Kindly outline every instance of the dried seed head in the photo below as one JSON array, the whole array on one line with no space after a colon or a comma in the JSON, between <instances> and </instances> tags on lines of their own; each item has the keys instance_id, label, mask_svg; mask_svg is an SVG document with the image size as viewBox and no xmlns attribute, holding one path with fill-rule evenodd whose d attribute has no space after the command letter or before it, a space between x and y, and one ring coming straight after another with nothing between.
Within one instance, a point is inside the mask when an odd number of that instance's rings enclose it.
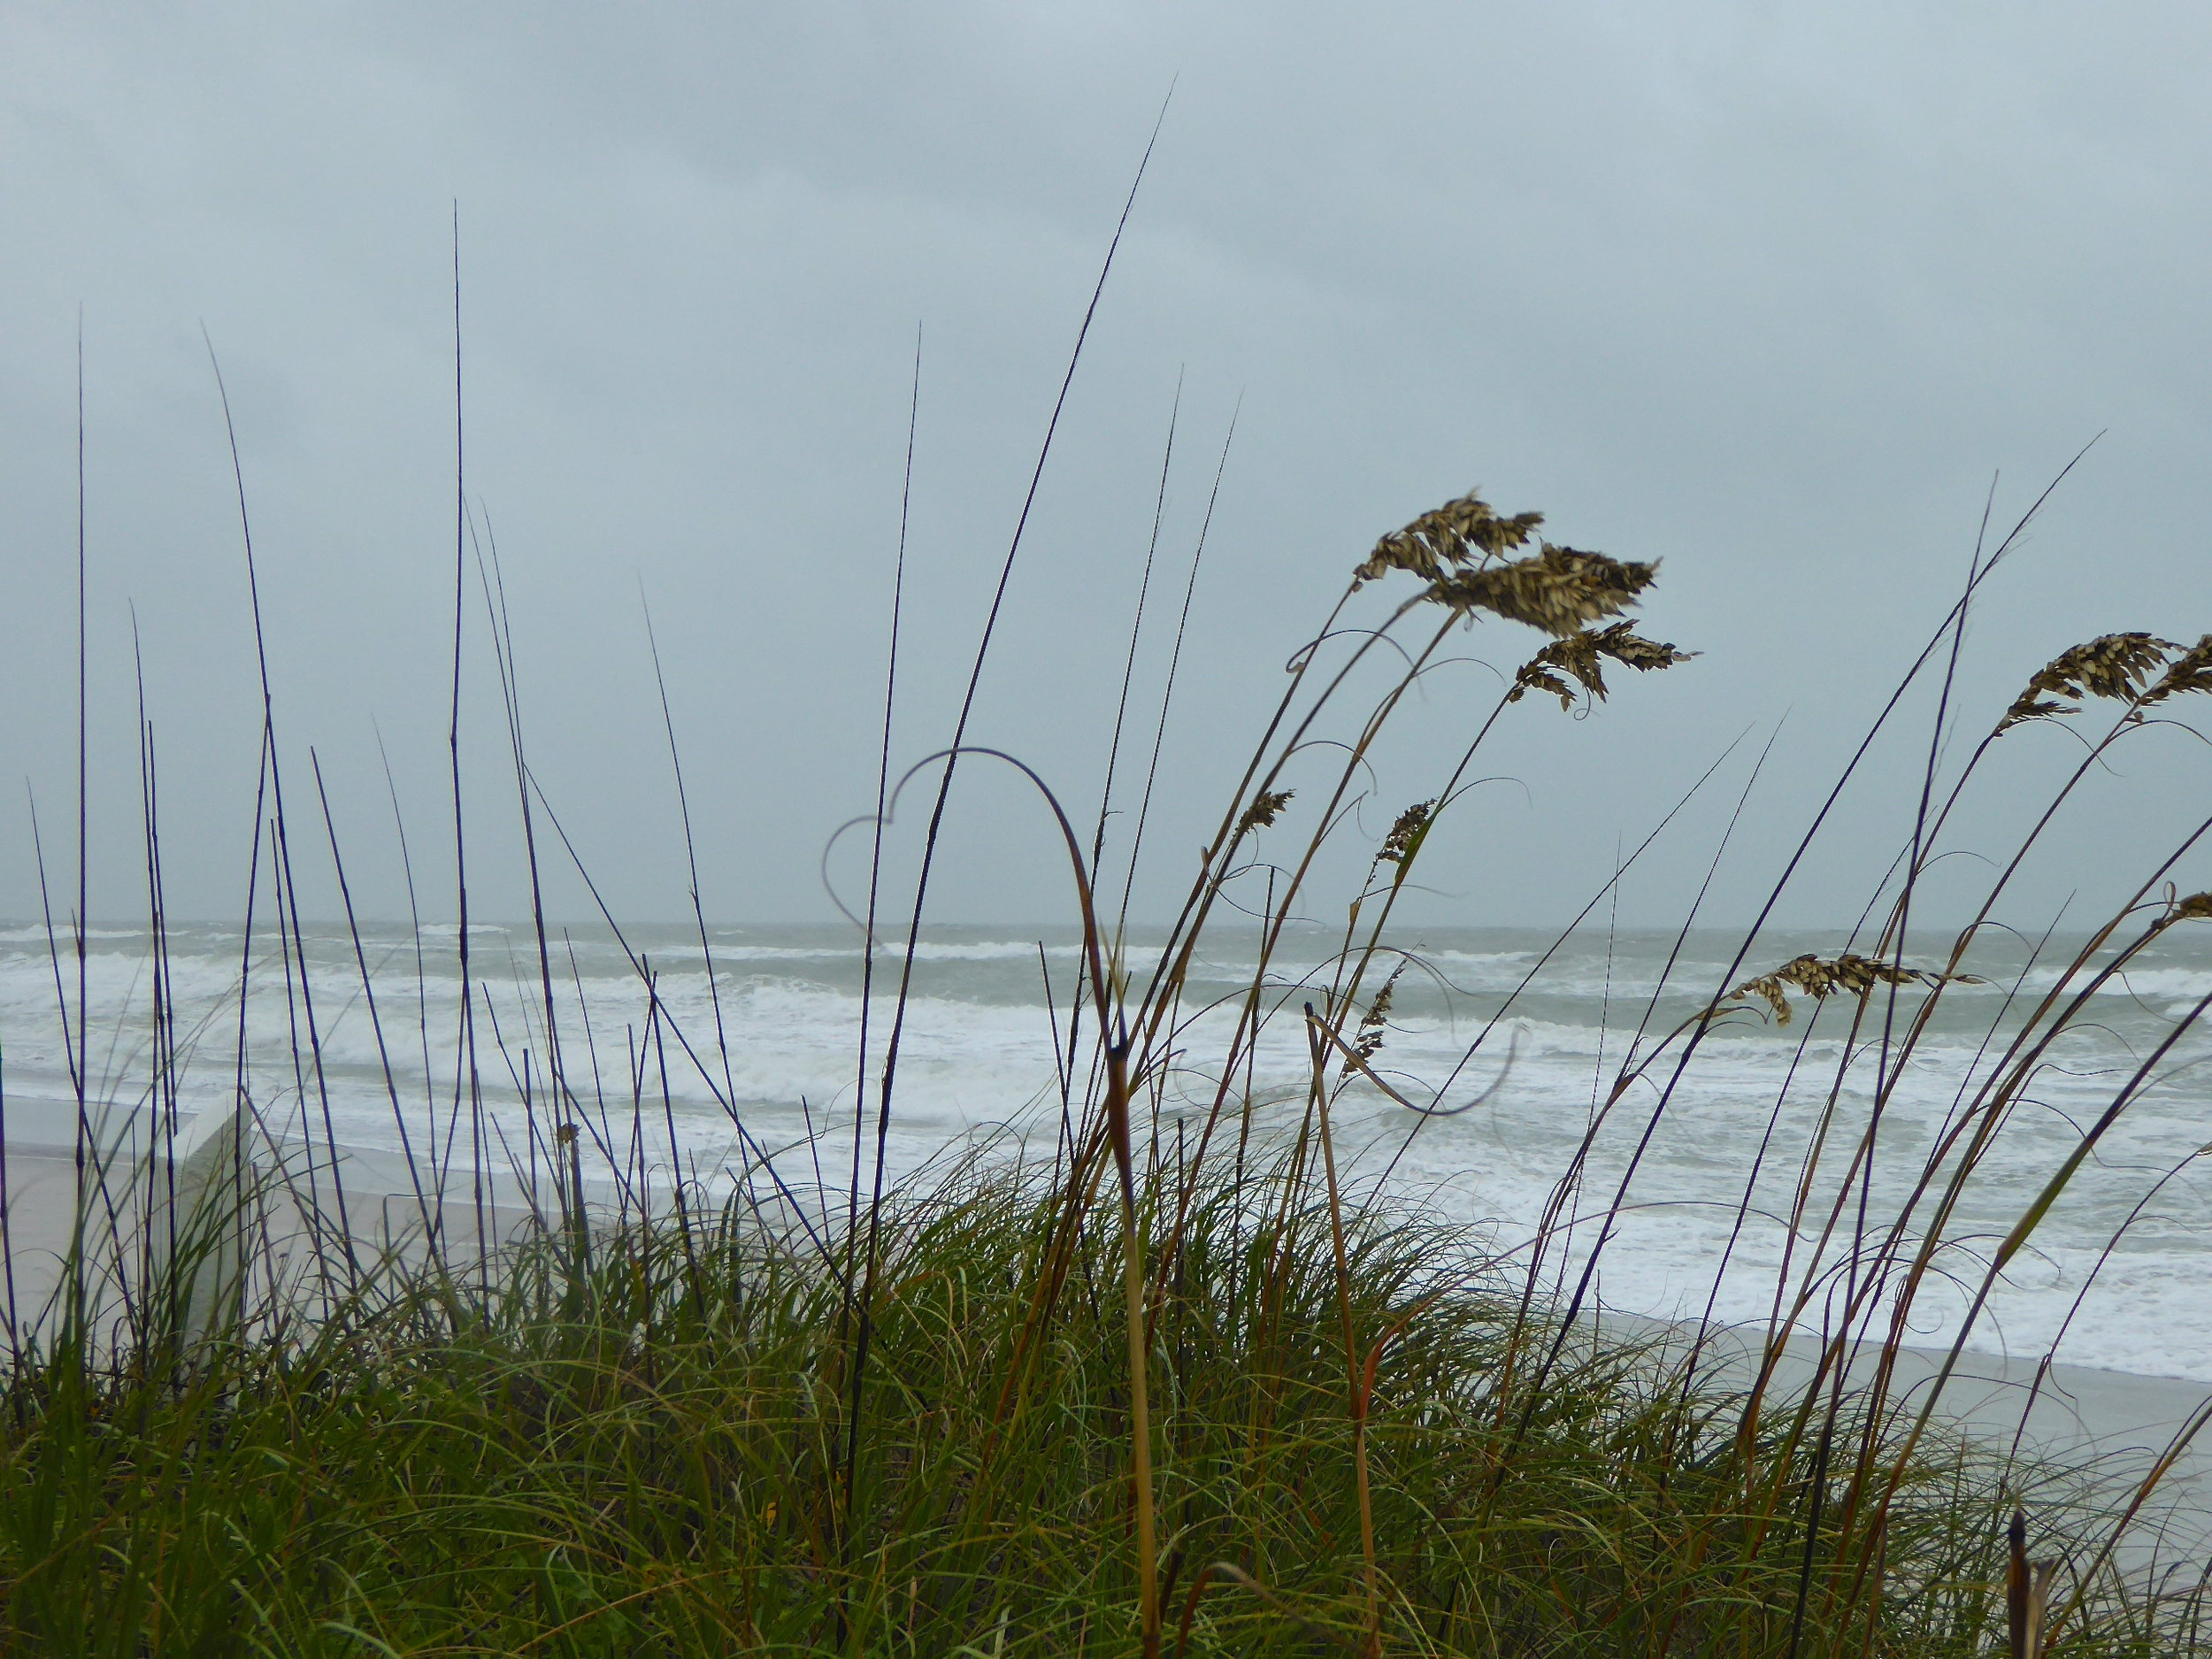
<instances>
[{"instance_id":1,"label":"dried seed head","mask_svg":"<svg viewBox=\"0 0 2212 1659\"><path fill-rule=\"evenodd\" d=\"M1636 634L1632 623L1623 622L1601 631L1594 638L1595 648L1600 653L1641 672L1660 670L1693 658L1700 653L1681 651L1671 643L1650 641Z\"/></svg>"},{"instance_id":2,"label":"dried seed head","mask_svg":"<svg viewBox=\"0 0 2212 1659\"><path fill-rule=\"evenodd\" d=\"M1256 797L1240 821L1239 829L1243 832L1273 825L1279 814L1293 798L1294 791L1286 790L1278 792L1262 792Z\"/></svg>"},{"instance_id":3,"label":"dried seed head","mask_svg":"<svg viewBox=\"0 0 2212 1659\"><path fill-rule=\"evenodd\" d=\"M1593 623L1621 615L1655 578L1656 565L1618 561L1604 555L1548 544L1534 557L1434 580L1425 597L1462 613L1479 609L1563 637Z\"/></svg>"},{"instance_id":4,"label":"dried seed head","mask_svg":"<svg viewBox=\"0 0 2212 1659\"><path fill-rule=\"evenodd\" d=\"M1563 637L1623 612L1655 577L1656 565L1621 562L1602 555L1542 542L1536 556L1501 564L1507 553L1527 546L1544 517L1534 511L1502 518L1472 491L1385 536L1355 572L1354 589L1395 569L1407 572L1431 584L1424 597L1464 614L1481 609Z\"/></svg>"},{"instance_id":5,"label":"dried seed head","mask_svg":"<svg viewBox=\"0 0 2212 1659\"><path fill-rule=\"evenodd\" d=\"M2172 695L2212 690L2212 634L2206 634L2171 662L2160 680L2143 693L2137 705L2138 712Z\"/></svg>"},{"instance_id":6,"label":"dried seed head","mask_svg":"<svg viewBox=\"0 0 2212 1659\"><path fill-rule=\"evenodd\" d=\"M1402 863L1409 855L1430 822L1436 802L1432 799L1410 805L1397 818L1377 855L1375 863Z\"/></svg>"},{"instance_id":7,"label":"dried seed head","mask_svg":"<svg viewBox=\"0 0 2212 1659\"><path fill-rule=\"evenodd\" d=\"M1448 569L1482 564L1526 544L1544 516L1533 511L1502 518L1473 491L1466 495L1430 511L1379 540L1370 557L1356 569L1354 588L1402 569L1432 583L1442 578Z\"/></svg>"},{"instance_id":8,"label":"dried seed head","mask_svg":"<svg viewBox=\"0 0 2212 1659\"><path fill-rule=\"evenodd\" d=\"M1563 671L1592 696L1601 701L1606 695L1594 633L1585 630L1550 642L1517 672L1514 683L1508 694L1508 702L1519 701L1531 688L1558 695L1563 711L1573 707L1574 690L1559 671Z\"/></svg>"},{"instance_id":9,"label":"dried seed head","mask_svg":"<svg viewBox=\"0 0 2212 1659\"><path fill-rule=\"evenodd\" d=\"M1606 657L1642 672L1665 668L1697 655L1678 650L1674 646L1645 639L1632 633L1633 624L1624 621L1595 632L1582 630L1548 643L1518 671L1506 700L1517 702L1531 688L1559 696L1563 710L1572 708L1573 692L1558 670L1572 677L1591 696L1602 701L1607 695L1599 661Z\"/></svg>"},{"instance_id":10,"label":"dried seed head","mask_svg":"<svg viewBox=\"0 0 2212 1659\"><path fill-rule=\"evenodd\" d=\"M2169 887L2169 907L2157 924L2161 928L2183 920L2212 918L2212 892L2200 892L2184 898L2172 898L2173 888Z\"/></svg>"},{"instance_id":11,"label":"dried seed head","mask_svg":"<svg viewBox=\"0 0 2212 1659\"><path fill-rule=\"evenodd\" d=\"M1823 959L1813 954L1801 955L1770 973L1742 983L1723 1001L1732 1002L1755 995L1766 1001L1778 1026L1789 1025L1793 1015L1785 991L1793 987L1820 1001L1839 991L1863 998L1878 984L1902 986L1915 984L1933 987L1947 983L1979 984L1984 982L1972 975L1911 969L1846 952L1832 959Z\"/></svg>"},{"instance_id":12,"label":"dried seed head","mask_svg":"<svg viewBox=\"0 0 2212 1659\"><path fill-rule=\"evenodd\" d=\"M1405 964L1402 961L1377 993L1360 1021L1353 1050L1361 1062L1371 1061L1382 1047L1396 983L1404 971ZM1357 1064L1348 1056L1340 1070L1340 1080L1351 1075L1358 1069Z\"/></svg>"},{"instance_id":13,"label":"dried seed head","mask_svg":"<svg viewBox=\"0 0 2212 1659\"><path fill-rule=\"evenodd\" d=\"M2145 694L2144 686L2151 673L2165 666L2169 653L2183 649L2177 645L2142 632L2104 635L2062 653L2033 677L1995 728L1998 735L2025 721L2074 713L2060 698L2077 703L2091 695L2134 703ZM2186 661L2212 646L2212 635L2182 658ZM2212 666L2212 657L2198 664L2196 672L2201 679ZM2175 686L2174 690L2204 688L2193 686ZM2204 678L2204 686L2212 686L2212 678Z\"/></svg>"}]
</instances>

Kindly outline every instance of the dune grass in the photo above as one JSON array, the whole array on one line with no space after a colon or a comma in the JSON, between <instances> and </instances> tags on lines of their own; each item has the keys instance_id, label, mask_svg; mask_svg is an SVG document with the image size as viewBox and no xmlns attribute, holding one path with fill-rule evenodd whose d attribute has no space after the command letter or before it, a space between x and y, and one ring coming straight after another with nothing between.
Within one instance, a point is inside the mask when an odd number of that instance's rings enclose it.
<instances>
[{"instance_id":1,"label":"dune grass","mask_svg":"<svg viewBox=\"0 0 2212 1659\"><path fill-rule=\"evenodd\" d=\"M1067 1214L1047 1173L972 1157L889 1207L856 1502L842 1500L838 1280L799 1242L736 1210L687 1240L647 1221L595 1240L589 1268L549 1235L504 1258L492 1293L426 1271L375 1279L312 1324L204 1351L186 1380L119 1364L93 1375L66 1350L12 1380L0 1497L11 1642L66 1653L1123 1653L1141 1644L1128 1450L1129 1394L1114 1286L1123 1252L1110 1227L1076 1239L1067 1294L1040 1320L1038 1268L1064 1247ZM1785 1652L1794 1625L1806 1540L1796 1504L1815 1454L1778 1414L1743 1441L1737 1395L1686 1380L1680 1353L1570 1335L1540 1384L1509 1382L1556 1333L1519 1315L1506 1267L1439 1221L1389 1205L1363 1208L1346 1228L1340 1271L1325 1201L1281 1207L1298 1183L1280 1167L1194 1190L1171 1169L1148 1188L1147 1231L1184 1208L1179 1263L1148 1331L1160 1417L1155 1465L1167 1644L1179 1652L1272 1653L1385 1645L1393 1652ZM1874 1652L1975 1654L2001 1617L2004 1544L1999 1489L1965 1448L1928 1448L1888 1503L1894 1582ZM1347 1317L1363 1334L1360 1410L1348 1411L1342 1332ZM1862 1651L1823 1620L1803 1652ZM1381 1616L1370 1602L1361 1543L1372 1530ZM1812 1555L1824 1573L1845 1539L1832 1519ZM2082 1651L2154 1651L2110 1639Z\"/></svg>"}]
</instances>

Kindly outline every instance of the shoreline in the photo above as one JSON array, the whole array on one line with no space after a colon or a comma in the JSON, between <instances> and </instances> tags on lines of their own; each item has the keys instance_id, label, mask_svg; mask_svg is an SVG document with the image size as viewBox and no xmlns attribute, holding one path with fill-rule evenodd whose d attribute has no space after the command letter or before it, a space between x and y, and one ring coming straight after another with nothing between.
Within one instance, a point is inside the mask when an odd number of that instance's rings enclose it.
<instances>
[{"instance_id":1,"label":"shoreline","mask_svg":"<svg viewBox=\"0 0 2212 1659\"><path fill-rule=\"evenodd\" d=\"M1933 1429L1955 1432L2002 1457L2016 1442L2023 1456L2055 1462L2086 1476L2091 1492L2078 1494L2105 1508L2123 1507L2137 1484L2170 1449L2174 1436L2212 1403L2211 1382L1967 1350L1961 1352L1930 1422ZM2116 1558L2124 1565L2146 1565L2150 1555L2202 1559L2212 1540L2212 1429L2180 1450L2131 1525ZM1947 1349L1900 1348L1889 1390L1889 1411L1909 1422L1947 1357ZM1763 1331L1718 1325L1708 1332L1704 1362L1725 1387L1750 1384ZM1592 1323L1678 1356L1698 1335L1694 1326L1608 1310ZM1777 1397L1793 1397L1813 1376L1821 1349L1817 1338L1794 1334L1787 1339L1770 1390ZM1870 1347L1854 1356L1848 1370L1853 1383L1869 1382L1880 1356Z\"/></svg>"}]
</instances>

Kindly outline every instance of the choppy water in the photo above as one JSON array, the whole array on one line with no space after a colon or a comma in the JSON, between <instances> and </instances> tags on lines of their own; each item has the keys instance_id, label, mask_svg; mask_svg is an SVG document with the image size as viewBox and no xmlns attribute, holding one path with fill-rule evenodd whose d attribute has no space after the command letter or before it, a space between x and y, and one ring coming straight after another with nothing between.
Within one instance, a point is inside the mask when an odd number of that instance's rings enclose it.
<instances>
[{"instance_id":1,"label":"choppy water","mask_svg":"<svg viewBox=\"0 0 2212 1659\"><path fill-rule=\"evenodd\" d=\"M1400 980L1379 1065L1409 1098L1458 1105L1498 1085L1474 1110L1425 1120L1359 1082L1340 1105L1337 1133L1356 1164L1493 1228L1501 1249L1527 1239L1640 1023L1646 1051L1728 979L1735 935L1693 935L1652 1007L1671 937L1576 938L1522 988L1552 939L1531 932L1434 930L1397 941L1421 958ZM650 995L630 957L603 930L579 930L552 941L553 1008L564 1071L618 1155L668 1163L670 1125L685 1162L710 1172L747 1156L718 1091L787 1181L841 1187L852 1152L864 954L849 930L734 926L711 932L711 981L693 932L647 928L628 938L656 974ZM1849 1010L1839 1001L1784 1028L1747 1016L1710 1032L1654 1122L1669 1062L1623 1096L1596 1141L1580 1208L1602 1208L1647 1130L1650 1138L1598 1279L1606 1305L1663 1317L1701 1315L1724 1249L1733 1250L1714 1310L1729 1320L1766 1317L1786 1249L1801 1267L1863 1125L1881 1059L1876 1040L1844 1065ZM2038 1355L2065 1328L2062 1360L2212 1380L2212 1037L2191 1026L2171 1045L2043 1223L1970 1334L1977 1349ZM362 940L376 1018L349 934L310 928L307 972L322 1079L305 1060L308 1012L272 936L254 940L245 1033L250 1093L269 1122L373 1151L471 1157L449 1116L461 1062L456 930L373 928ZM1049 1155L1060 1113L1056 1069L1079 953L1069 932L941 927L925 933L906 1023L888 1144L893 1172L915 1168L971 1133L1003 1125ZM2212 989L2212 924L2176 926L2092 1002L2048 1054L1947 1225L1939 1269L1962 1283L2144 1062ZM1869 1217L1894 1216L1969 1086L1995 1064L2007 1022L2057 980L2062 946L2030 965L2018 945L1997 941L1970 964L1989 984L1951 987L1896 1088L1876 1142ZM526 927L472 930L480 1087L501 1133L486 1157L526 1165L531 1141L523 1085L541 1103L549 1048L537 941ZM0 1029L10 1143L65 1143L74 1128L73 1094L44 929L0 925ZM188 1114L231 1101L239 1058L238 984L248 953L236 929L184 927L172 933L166 968L180 1047L178 1106ZM143 933L119 928L90 935L87 1033L95 1095L142 1112L150 1098L152 959ZM1192 1136L1213 1100L1234 1014L1225 1011L1253 982L1255 939L1219 936L1193 970L1165 1113ZM1296 1123L1310 1065L1299 1006L1328 975L1318 933L1295 938L1271 966L1271 1024L1248 1071L1263 1137ZM1794 1237L1785 1224L1819 1107L1836 1090L1843 1113L1820 1164L1812 1221ZM1915 1330L1927 1341L1955 1331L1962 1295L1939 1286L1916 1302ZM870 1076L879 1062L899 964L895 952L878 956ZM1807 934L1763 940L1736 979L1842 940ZM1127 958L1140 988L1152 961L1141 934ZM65 941L59 977L73 1011L77 967ZM1878 1039L1886 997L1876 996L1861 1036ZM1899 1029L1922 1001L1916 991L1898 998ZM1507 1014L1469 1059L1469 1046L1502 1009Z\"/></svg>"}]
</instances>

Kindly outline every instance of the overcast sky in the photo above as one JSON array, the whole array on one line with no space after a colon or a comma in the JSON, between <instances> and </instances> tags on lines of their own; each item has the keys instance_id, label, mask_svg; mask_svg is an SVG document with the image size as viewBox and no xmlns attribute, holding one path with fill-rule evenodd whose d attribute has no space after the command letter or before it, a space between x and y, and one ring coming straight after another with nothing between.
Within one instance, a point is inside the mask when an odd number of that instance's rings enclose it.
<instances>
[{"instance_id":1,"label":"overcast sky","mask_svg":"<svg viewBox=\"0 0 2212 1659\"><path fill-rule=\"evenodd\" d=\"M1477 483L1504 510L1540 508L1557 540L1664 564L1647 631L1703 653L1590 718L1523 703L1502 729L1479 790L1425 871L1437 922L1544 922L1568 915L1732 741L1735 756L1627 887L1622 919L1679 915L1751 759L1782 724L1713 900L1716 917L1747 914L1965 572L1993 476L1996 519L2014 519L2057 470L2105 434L1994 582L1963 659L1968 741L2065 646L2130 628L2189 640L2210 627L2207 255L2212 253L2211 21L2200 7L1619 5L199 6L11 4L0 12L0 916L36 910L26 787L35 793L50 873L74 887L76 349L83 318L94 912L126 919L142 907L132 608L155 728L170 904L178 916L238 912L250 856L260 715L246 569L204 326L229 385L257 554L277 731L305 904L334 913L311 748L366 910L404 912L380 733L426 902L444 910L452 884L446 779L453 585L452 218L458 204L469 498L497 538L534 769L580 850L626 916L673 918L688 902L642 606L649 603L690 787L710 914L730 920L832 917L817 864L831 830L872 803L916 330L922 339L896 764L946 735L1079 321L1140 156L1175 86L1059 430L982 686L972 738L1019 752L1087 824L1098 793L1171 412L1182 388L1131 741L1142 755L1220 448L1242 400L1199 575L1135 911L1169 910L1299 645L1378 534ZM2009 914L2029 922L2147 853L2205 795L2201 746L2154 732L2125 755ZM945 918L1063 918L1068 912L1044 818L1002 780L963 772L933 913ZM1786 915L1847 920L1903 832L1928 739L1916 703L1809 864ZM479 910L515 915L514 789L480 595L465 624L465 758ZM1471 663L1432 684L1379 766L1351 867L1496 696ZM2079 747L2057 732L2020 733L1966 828L2002 851L2003 829ZM1456 647L1509 672L1537 638L1496 621Z\"/></svg>"}]
</instances>

